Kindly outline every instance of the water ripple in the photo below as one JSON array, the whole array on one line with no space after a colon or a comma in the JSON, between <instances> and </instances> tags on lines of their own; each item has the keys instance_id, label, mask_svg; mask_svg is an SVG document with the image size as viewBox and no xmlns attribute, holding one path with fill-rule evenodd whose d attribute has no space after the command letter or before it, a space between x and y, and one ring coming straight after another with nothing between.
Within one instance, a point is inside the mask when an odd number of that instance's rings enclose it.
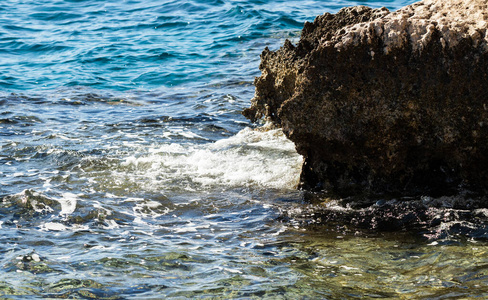
<instances>
[{"instance_id":1,"label":"water ripple","mask_svg":"<svg viewBox=\"0 0 488 300\"><path fill-rule=\"evenodd\" d=\"M0 236L0 298L162 299L205 298L243 299L456 298L484 297L488 289L487 264L488 213L486 201L468 201L472 195L465 198L369 199L340 199L295 190L303 160L279 130L251 124L240 113L254 95L253 78L259 74L259 55L266 46L276 50L286 38L296 41L303 23L326 11L336 11L342 6L360 4L397 8L406 1L389 1L182 0L107 0L5 0L0 7Z\"/></svg>"},{"instance_id":2,"label":"water ripple","mask_svg":"<svg viewBox=\"0 0 488 300\"><path fill-rule=\"evenodd\" d=\"M231 75L233 64L248 65L246 72L250 78L256 75L259 53L264 45L280 44L273 36L280 32L285 37L297 36L305 19L309 20L324 10L311 1L298 6L290 12L280 8L290 6L279 3L273 6L266 2L255 1L251 4L240 1L215 1L202 3L198 1L174 1L160 0L155 3L148 4L140 1L107 2L85 1L83 6L73 6L71 1L48 1L42 5L32 5L7 1L6 8L7 13L0 21L0 49L10 57L0 63L0 68L3 78L0 82L3 87L12 90L36 90L40 88L82 85L121 90L144 89L162 86L175 86L209 79L222 74ZM25 65L27 71L11 69L10 59L17 65ZM252 65L245 55L251 49L256 49ZM201 57L187 56L191 49ZM186 69L194 69L191 73L183 75ZM144 76L135 75L149 69ZM37 58L40 54L43 59L25 59L29 57ZM226 60L224 69L217 66L223 66L222 59ZM166 78L157 81L158 74ZM252 47L259 40L259 47ZM78 70L77 74L68 70Z\"/></svg>"}]
</instances>

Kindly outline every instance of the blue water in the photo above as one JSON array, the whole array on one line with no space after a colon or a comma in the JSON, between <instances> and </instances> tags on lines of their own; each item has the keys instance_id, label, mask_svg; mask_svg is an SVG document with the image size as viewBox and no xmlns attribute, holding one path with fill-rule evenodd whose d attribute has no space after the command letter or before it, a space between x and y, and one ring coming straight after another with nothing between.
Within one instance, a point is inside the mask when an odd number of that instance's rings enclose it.
<instances>
[{"instance_id":1,"label":"blue water","mask_svg":"<svg viewBox=\"0 0 488 300\"><path fill-rule=\"evenodd\" d=\"M38 1L3 1L0 10L0 49L2 57L0 64L0 86L6 91L54 90L63 87L88 87L106 90L125 91L140 90L145 91L178 86L190 89L198 85L219 84L223 82L250 82L258 73L259 54L267 45L275 49L286 38L297 38L305 21L313 21L314 17L327 11L333 12L344 6L363 4L393 8L403 5L401 1L368 2L346 1L216 1Z\"/></svg>"},{"instance_id":2,"label":"blue water","mask_svg":"<svg viewBox=\"0 0 488 300\"><path fill-rule=\"evenodd\" d=\"M384 6L394 10L414 1L282 1L278 0L228 1L181 1L5 0L0 6L0 238L0 298L13 299L52 298L89 299L191 299L196 298L263 299L431 298L481 296L488 290L486 228L488 212L481 208L465 219L466 211L453 209L456 199L419 199L424 203L440 203L427 211L434 223L414 232L377 233L346 223L323 223L319 219L324 210L338 214L347 212L363 217L376 211L340 206L339 199L311 199L309 194L296 190L302 159L279 129L261 129L262 124L252 124L240 114L254 95L253 79L259 75L260 52L266 47L277 50L286 38L297 43L304 21L312 21L317 15L353 5Z\"/></svg>"}]
</instances>

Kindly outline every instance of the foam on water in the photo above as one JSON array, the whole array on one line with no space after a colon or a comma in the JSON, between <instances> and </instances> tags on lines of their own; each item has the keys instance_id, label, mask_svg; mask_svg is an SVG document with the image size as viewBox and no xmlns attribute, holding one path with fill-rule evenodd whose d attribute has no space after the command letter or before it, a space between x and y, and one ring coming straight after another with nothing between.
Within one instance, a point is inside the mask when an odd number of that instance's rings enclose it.
<instances>
[{"instance_id":1,"label":"foam on water","mask_svg":"<svg viewBox=\"0 0 488 300\"><path fill-rule=\"evenodd\" d=\"M288 140L279 129L260 131L246 128L234 136L209 144L192 145L172 144L166 144L146 150L147 154L132 155L126 158L122 165L130 170L132 180L143 181L147 183L146 188L159 190L169 182L180 181L180 186L189 189L194 189L196 185L207 187L221 186L225 187L246 186L250 187L256 186L280 189L291 189L297 186L303 158L296 153L293 143Z\"/></svg>"},{"instance_id":2,"label":"foam on water","mask_svg":"<svg viewBox=\"0 0 488 300\"><path fill-rule=\"evenodd\" d=\"M61 204L61 209L60 214L63 215L67 215L71 214L75 211L78 197L75 194L67 192L62 195L62 198L56 200Z\"/></svg>"}]
</instances>

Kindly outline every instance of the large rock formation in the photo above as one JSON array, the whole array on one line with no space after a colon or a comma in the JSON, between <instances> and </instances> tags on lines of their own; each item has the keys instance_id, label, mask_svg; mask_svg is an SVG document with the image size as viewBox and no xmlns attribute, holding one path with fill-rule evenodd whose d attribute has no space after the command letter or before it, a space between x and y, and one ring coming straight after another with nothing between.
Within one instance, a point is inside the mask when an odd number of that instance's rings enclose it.
<instances>
[{"instance_id":1,"label":"large rock formation","mask_svg":"<svg viewBox=\"0 0 488 300\"><path fill-rule=\"evenodd\" d=\"M276 52L265 49L261 56L261 76L255 80L256 91L250 107L243 114L252 120L263 117L282 127L285 133L296 145L297 151L305 157L301 178L303 187L324 189L344 195L364 192L381 193L399 192L403 194L448 194L462 187L483 191L488 187L488 7L486 0L425 0L390 13L386 8L374 9L362 6L344 8L337 13L318 16L313 23L306 23L299 42L295 47L289 40Z\"/></svg>"}]
</instances>

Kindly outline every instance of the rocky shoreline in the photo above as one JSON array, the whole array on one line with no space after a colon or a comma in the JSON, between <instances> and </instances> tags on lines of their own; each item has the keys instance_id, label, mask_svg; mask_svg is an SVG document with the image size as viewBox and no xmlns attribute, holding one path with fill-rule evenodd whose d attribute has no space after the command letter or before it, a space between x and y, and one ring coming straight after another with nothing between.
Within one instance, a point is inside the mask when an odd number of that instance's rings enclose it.
<instances>
[{"instance_id":1,"label":"rocky shoreline","mask_svg":"<svg viewBox=\"0 0 488 300\"><path fill-rule=\"evenodd\" d=\"M311 190L324 190L347 196L368 193L374 194L429 195L436 196L451 195L463 188L485 193L488 185L488 4L480 0L425 0L392 12L385 8L373 9L363 6L345 8L334 14L326 13L316 18L314 22L305 24L300 41L294 46L288 39L278 51L264 50L261 56L261 76L255 79L256 92L250 107L242 113L253 121L263 118L281 127L289 139L295 143L297 151L305 158L301 176L301 187Z\"/></svg>"}]
</instances>

